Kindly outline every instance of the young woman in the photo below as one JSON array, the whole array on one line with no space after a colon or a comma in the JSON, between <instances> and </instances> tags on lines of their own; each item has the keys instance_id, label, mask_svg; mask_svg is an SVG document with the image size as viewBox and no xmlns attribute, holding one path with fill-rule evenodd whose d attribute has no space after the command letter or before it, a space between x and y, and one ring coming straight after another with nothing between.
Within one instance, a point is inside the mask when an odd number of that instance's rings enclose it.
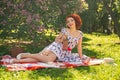
<instances>
[{"instance_id":1,"label":"young woman","mask_svg":"<svg viewBox=\"0 0 120 80\"><path fill-rule=\"evenodd\" d=\"M20 53L17 57L16 59L13 59L9 62L11 63L26 62L39 62L37 61L46 62L52 62L57 60L60 61L78 62L83 61L81 62L87 63L89 61L89 57L86 56L82 54L82 32L79 30L78 30L81 26L82 25L82 21L79 15L75 14L70 14L72 15L68 15L66 18L66 22L67 28L63 28L60 33L56 38L55 41L46 47L40 52L35 54L25 53ZM77 54L71 52L72 50L75 46L77 46L78 52L79 53L75 53Z\"/></svg>"}]
</instances>

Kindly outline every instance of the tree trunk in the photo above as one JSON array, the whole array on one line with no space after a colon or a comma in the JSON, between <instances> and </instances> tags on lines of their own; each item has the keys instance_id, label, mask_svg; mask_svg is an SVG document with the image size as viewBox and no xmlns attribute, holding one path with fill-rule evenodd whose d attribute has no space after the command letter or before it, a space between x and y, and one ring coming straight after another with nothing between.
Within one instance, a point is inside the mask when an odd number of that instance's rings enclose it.
<instances>
[{"instance_id":1,"label":"tree trunk","mask_svg":"<svg viewBox=\"0 0 120 80\"><path fill-rule=\"evenodd\" d=\"M104 4L104 5L111 17L114 23L115 28L117 32L116 32L120 39L120 23L117 21L120 21L116 19L118 18L113 14L117 14L113 12L111 6L110 8L105 0L102 0Z\"/></svg>"}]
</instances>

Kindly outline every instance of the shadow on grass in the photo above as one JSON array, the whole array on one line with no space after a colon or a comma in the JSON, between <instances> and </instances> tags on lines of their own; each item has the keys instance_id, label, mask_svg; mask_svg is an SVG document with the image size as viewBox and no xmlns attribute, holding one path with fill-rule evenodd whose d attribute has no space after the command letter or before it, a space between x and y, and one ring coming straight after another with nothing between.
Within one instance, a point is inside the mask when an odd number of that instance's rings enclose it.
<instances>
[{"instance_id":1,"label":"shadow on grass","mask_svg":"<svg viewBox=\"0 0 120 80\"><path fill-rule=\"evenodd\" d=\"M83 37L83 42L86 42L92 40L88 38L86 38L88 37Z\"/></svg>"},{"instance_id":2,"label":"shadow on grass","mask_svg":"<svg viewBox=\"0 0 120 80\"><path fill-rule=\"evenodd\" d=\"M96 52L92 50L84 49L83 50L83 54L84 54L90 57L97 57L99 54Z\"/></svg>"},{"instance_id":3,"label":"shadow on grass","mask_svg":"<svg viewBox=\"0 0 120 80\"><path fill-rule=\"evenodd\" d=\"M45 38L51 41L48 41L46 42L46 41L41 42L36 44L35 43L24 43L24 42L19 42L19 45L18 42L14 42L13 43L11 42L10 44L9 42L1 42L2 44L0 45L0 56L5 55L5 54L10 54L9 51L11 48L15 46L19 46L22 47L26 52L30 52L30 53L37 53L37 52L40 52L44 47L48 46L50 43L52 43L53 39L54 39L54 37L52 37L52 40L51 37ZM83 46L89 45L90 44L84 43L85 42L92 40L86 37L83 38ZM76 49L72 51L78 51ZM50 39L51 39L51 40ZM4 40L3 40L4 41Z\"/></svg>"},{"instance_id":4,"label":"shadow on grass","mask_svg":"<svg viewBox=\"0 0 120 80\"><path fill-rule=\"evenodd\" d=\"M81 72L81 70L87 70L89 73L89 70L90 72L89 67L82 67L80 68L72 68L58 69L53 68L45 69L40 69L35 71L31 71L33 72L28 75L30 75L29 77L30 79L34 79L38 80L41 76L41 78L45 78L45 79L49 78L53 80L67 80L65 79L69 80L73 80L76 75L75 74L77 73L71 71L77 70L77 72Z\"/></svg>"},{"instance_id":5,"label":"shadow on grass","mask_svg":"<svg viewBox=\"0 0 120 80\"><path fill-rule=\"evenodd\" d=\"M83 54L84 54L91 57L97 57L99 55L98 52L96 52L92 50L86 49L88 48L83 48L82 50ZM73 49L72 52L73 53L77 53L77 47Z\"/></svg>"}]
</instances>

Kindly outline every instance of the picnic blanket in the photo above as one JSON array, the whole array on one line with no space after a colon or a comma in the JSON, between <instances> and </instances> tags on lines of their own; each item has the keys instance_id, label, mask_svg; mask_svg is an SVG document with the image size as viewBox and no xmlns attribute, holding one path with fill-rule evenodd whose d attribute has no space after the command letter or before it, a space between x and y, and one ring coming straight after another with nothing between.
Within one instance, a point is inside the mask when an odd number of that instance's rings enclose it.
<instances>
[{"instance_id":1,"label":"picnic blanket","mask_svg":"<svg viewBox=\"0 0 120 80\"><path fill-rule=\"evenodd\" d=\"M34 70L44 68L68 68L72 67L85 66L97 65L103 63L103 59L101 59L91 58L89 63L86 64L81 62L49 62L45 63L41 62L27 63L18 63L10 64L6 62L7 59L11 59L12 57L8 55L4 55L6 56L2 56L2 58L0 62L1 65L7 68L5 69L9 71L14 71L29 70Z\"/></svg>"}]
</instances>

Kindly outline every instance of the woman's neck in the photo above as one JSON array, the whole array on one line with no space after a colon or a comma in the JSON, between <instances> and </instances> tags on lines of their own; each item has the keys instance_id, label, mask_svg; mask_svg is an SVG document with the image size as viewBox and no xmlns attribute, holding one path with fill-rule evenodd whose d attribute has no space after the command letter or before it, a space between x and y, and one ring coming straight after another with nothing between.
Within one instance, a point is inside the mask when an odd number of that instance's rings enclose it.
<instances>
[{"instance_id":1,"label":"woman's neck","mask_svg":"<svg viewBox=\"0 0 120 80\"><path fill-rule=\"evenodd\" d=\"M70 36L74 37L72 38L78 37L78 32L76 28L70 28L66 31L70 34Z\"/></svg>"},{"instance_id":2,"label":"woman's neck","mask_svg":"<svg viewBox=\"0 0 120 80\"><path fill-rule=\"evenodd\" d=\"M72 27L74 28L69 28L71 33L74 33L76 31L76 27Z\"/></svg>"}]
</instances>

